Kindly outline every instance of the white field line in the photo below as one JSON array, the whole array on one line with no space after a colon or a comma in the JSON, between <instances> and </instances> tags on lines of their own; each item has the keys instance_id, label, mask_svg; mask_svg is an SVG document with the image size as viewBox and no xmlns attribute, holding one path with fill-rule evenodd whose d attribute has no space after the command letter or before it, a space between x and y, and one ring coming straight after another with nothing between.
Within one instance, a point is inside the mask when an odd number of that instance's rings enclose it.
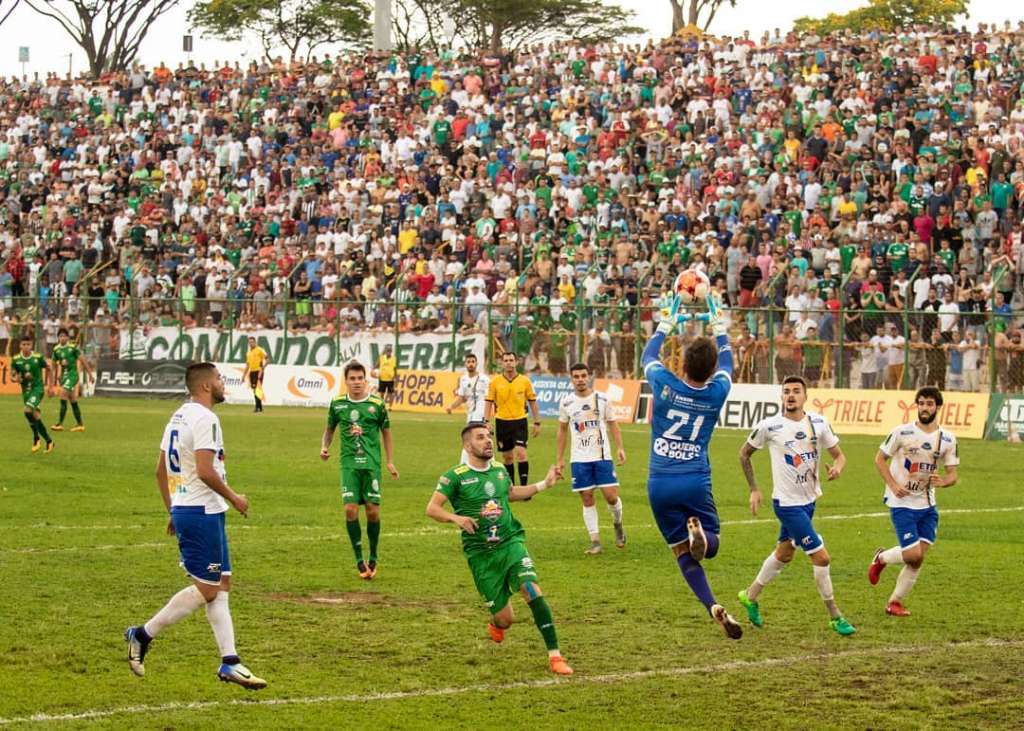
<instances>
[{"instance_id":1,"label":"white field line","mask_svg":"<svg viewBox=\"0 0 1024 731\"><path fill-rule=\"evenodd\" d=\"M31 547L0 549L0 554L37 554L71 552L82 552L162 548L174 542L147 542L128 544L110 544L91 546L68 546L45 548L35 548ZM385 532L388 538L407 538L449 534L453 529L431 526L405 531ZM1024 505L995 508L983 508L943 509L942 514L971 514L1024 512ZM863 513L816 516L815 521L841 521L890 517L888 512ZM313 536L276 537L275 542L302 543L336 540L343 536L339 532ZM776 523L775 518L755 518L743 520L722 521L723 526L743 526ZM569 526L553 526L529 528L528 533L578 532L581 526ZM91 530L95 526L44 526L56 530ZM321 530L315 526L292 526L285 528L273 526L262 527L283 530ZM644 530L656 528L653 523L626 524L626 528ZM262 526L237 524L230 529L245 531L259 530ZM138 528L138 526L97 526L96 529L121 529Z\"/></svg>"},{"instance_id":2,"label":"white field line","mask_svg":"<svg viewBox=\"0 0 1024 731\"><path fill-rule=\"evenodd\" d=\"M23 723L52 723L68 721L92 720L124 715L135 716L190 710L205 710L224 707L244 708L343 703L361 703L395 701L469 694L500 692L512 689L540 689L559 686L571 687L581 684L610 684L655 678L694 675L703 676L776 667L861 657L883 657L932 651L950 651L979 648L1018 648L1024 646L1024 640L985 639L960 642L919 644L894 647L881 647L753 660L738 660L695 667L683 667L594 675L581 674L569 679L548 677L534 680L505 683L500 685L484 684L430 688L416 690L338 695L304 696L247 700L181 702L126 706L109 709L95 709L59 714L39 713L23 717L0 718L0 726Z\"/></svg>"}]
</instances>

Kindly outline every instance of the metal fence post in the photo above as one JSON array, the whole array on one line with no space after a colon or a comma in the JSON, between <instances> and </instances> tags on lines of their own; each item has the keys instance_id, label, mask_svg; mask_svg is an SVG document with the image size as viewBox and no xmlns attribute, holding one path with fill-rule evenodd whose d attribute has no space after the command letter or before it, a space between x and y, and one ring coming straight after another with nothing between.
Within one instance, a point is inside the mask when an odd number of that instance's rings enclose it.
<instances>
[{"instance_id":1,"label":"metal fence post","mask_svg":"<svg viewBox=\"0 0 1024 731\"><path fill-rule=\"evenodd\" d=\"M766 308L767 320L768 357L768 372L767 381L771 384L775 383L774 376L774 352L775 348L774 341L774 306L770 306Z\"/></svg>"}]
</instances>

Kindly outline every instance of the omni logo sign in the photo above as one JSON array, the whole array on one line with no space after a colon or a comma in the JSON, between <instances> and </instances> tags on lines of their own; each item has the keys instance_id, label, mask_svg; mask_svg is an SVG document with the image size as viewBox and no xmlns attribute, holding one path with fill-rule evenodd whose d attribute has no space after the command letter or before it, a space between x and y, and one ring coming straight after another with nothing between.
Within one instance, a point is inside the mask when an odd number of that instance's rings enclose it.
<instances>
[{"instance_id":1,"label":"omni logo sign","mask_svg":"<svg viewBox=\"0 0 1024 731\"><path fill-rule=\"evenodd\" d=\"M287 389L290 394L298 398L307 399L318 393L324 393L333 394L336 383L335 375L325 369L311 368L310 373L316 375L301 375L291 377L287 384Z\"/></svg>"}]
</instances>

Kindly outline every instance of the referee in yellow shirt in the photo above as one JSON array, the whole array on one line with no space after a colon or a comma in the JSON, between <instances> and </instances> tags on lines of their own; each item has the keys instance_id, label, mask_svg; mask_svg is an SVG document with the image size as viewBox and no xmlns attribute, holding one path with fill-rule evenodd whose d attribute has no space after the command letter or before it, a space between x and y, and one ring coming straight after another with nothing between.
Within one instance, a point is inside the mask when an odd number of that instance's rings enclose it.
<instances>
[{"instance_id":1,"label":"referee in yellow shirt","mask_svg":"<svg viewBox=\"0 0 1024 731\"><path fill-rule=\"evenodd\" d=\"M249 336L248 341L248 349L246 357L246 367L242 377L243 383L247 375L254 395L255 405L254 414L263 412L262 397L263 393L262 385L268 360L266 351L257 345L256 337Z\"/></svg>"},{"instance_id":2,"label":"referee in yellow shirt","mask_svg":"<svg viewBox=\"0 0 1024 731\"><path fill-rule=\"evenodd\" d=\"M529 466L527 448L528 437L527 404L533 419L532 437L538 437L541 425L540 413L532 383L525 375L517 373L517 355L512 352L505 352L502 357L502 373L490 381L486 399L485 420L489 422L494 416L496 442L512 484L515 484L516 462L521 486L529 483Z\"/></svg>"},{"instance_id":3,"label":"referee in yellow shirt","mask_svg":"<svg viewBox=\"0 0 1024 731\"><path fill-rule=\"evenodd\" d=\"M395 381L397 370L397 361L393 354L391 345L385 345L383 352L379 357L376 369L376 375L378 379L378 393L383 398L387 398L388 394L394 395L395 391Z\"/></svg>"}]
</instances>

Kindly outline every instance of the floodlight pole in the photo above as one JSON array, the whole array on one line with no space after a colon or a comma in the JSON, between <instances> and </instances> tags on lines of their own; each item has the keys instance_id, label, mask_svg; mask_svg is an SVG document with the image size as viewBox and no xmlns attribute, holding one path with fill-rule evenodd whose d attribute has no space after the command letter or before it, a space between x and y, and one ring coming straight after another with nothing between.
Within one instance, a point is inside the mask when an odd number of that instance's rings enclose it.
<instances>
[{"instance_id":1,"label":"floodlight pole","mask_svg":"<svg viewBox=\"0 0 1024 731\"><path fill-rule=\"evenodd\" d=\"M389 51L393 49L391 33L391 0L375 0L374 7L374 51Z\"/></svg>"}]
</instances>

